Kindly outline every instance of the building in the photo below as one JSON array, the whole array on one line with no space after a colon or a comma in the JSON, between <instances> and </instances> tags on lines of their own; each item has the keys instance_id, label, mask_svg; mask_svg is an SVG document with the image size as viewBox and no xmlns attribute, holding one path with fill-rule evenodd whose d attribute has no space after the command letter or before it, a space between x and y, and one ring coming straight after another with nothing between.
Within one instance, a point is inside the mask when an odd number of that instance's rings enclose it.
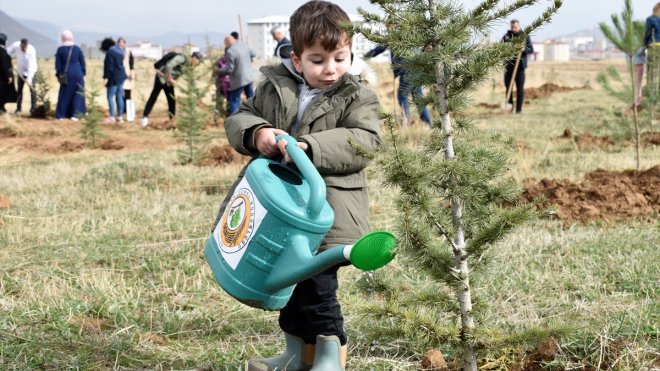
<instances>
[{"instance_id":1,"label":"building","mask_svg":"<svg viewBox=\"0 0 660 371\"><path fill-rule=\"evenodd\" d=\"M570 44L566 43L558 42L553 40L545 41L544 50L544 55L543 60L548 61L570 61Z\"/></svg>"},{"instance_id":2,"label":"building","mask_svg":"<svg viewBox=\"0 0 660 371\"><path fill-rule=\"evenodd\" d=\"M135 58L147 58L157 60L161 58L163 54L162 46L154 44L148 41L141 41L136 44L130 45L127 47L130 48L132 53Z\"/></svg>"},{"instance_id":3,"label":"building","mask_svg":"<svg viewBox=\"0 0 660 371\"><path fill-rule=\"evenodd\" d=\"M534 50L533 57L531 60L536 61L534 62L544 61L545 57L545 44L543 43L533 43L532 45Z\"/></svg>"},{"instance_id":4,"label":"building","mask_svg":"<svg viewBox=\"0 0 660 371\"><path fill-rule=\"evenodd\" d=\"M256 58L269 60L275 58L274 53L277 43L272 37L270 31L275 27L280 26L287 30L289 28L289 16L270 16L262 18L248 21L247 32L247 43L254 52ZM373 48L374 44L370 41L365 39L363 35L353 35L352 46L352 50L355 55L361 56L367 51ZM361 16L352 14L348 16L354 24L361 25L363 22ZM291 39L288 31L287 31L287 38Z\"/></svg>"}]
</instances>

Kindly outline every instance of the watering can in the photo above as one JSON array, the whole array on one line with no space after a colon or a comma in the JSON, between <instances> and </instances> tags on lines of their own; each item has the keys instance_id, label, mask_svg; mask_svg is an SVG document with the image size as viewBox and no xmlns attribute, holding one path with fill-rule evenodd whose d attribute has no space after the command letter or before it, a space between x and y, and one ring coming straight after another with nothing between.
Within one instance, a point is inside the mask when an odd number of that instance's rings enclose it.
<instances>
[{"instance_id":1,"label":"watering can","mask_svg":"<svg viewBox=\"0 0 660 371\"><path fill-rule=\"evenodd\" d=\"M384 266L393 259L396 239L390 232L374 231L360 238L355 244L334 246L318 254L317 250L334 221L334 212L326 200L326 187L324 181L303 150L297 146L297 141L289 135L277 135L276 141L286 140L286 149L297 169L262 156L254 160L248 167L244 177L237 186L212 234L205 244L205 256L219 285L230 295L249 306L270 310L278 310L286 305L297 283L313 276L337 264L349 262L361 270L373 270Z\"/></svg>"}]
</instances>

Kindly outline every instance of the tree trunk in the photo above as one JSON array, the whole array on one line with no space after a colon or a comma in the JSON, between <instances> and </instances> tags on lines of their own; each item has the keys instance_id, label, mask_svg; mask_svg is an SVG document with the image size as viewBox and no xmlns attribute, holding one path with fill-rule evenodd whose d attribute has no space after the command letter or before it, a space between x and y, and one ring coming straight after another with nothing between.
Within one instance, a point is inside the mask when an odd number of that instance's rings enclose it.
<instances>
[{"instance_id":1,"label":"tree trunk","mask_svg":"<svg viewBox=\"0 0 660 371\"><path fill-rule=\"evenodd\" d=\"M634 70L634 54L629 54L630 59L629 68L632 90L632 101L633 119L635 130L635 136L636 158L636 173L640 172L640 134L638 122L637 107L636 102L637 98L636 93L636 82Z\"/></svg>"},{"instance_id":2,"label":"tree trunk","mask_svg":"<svg viewBox=\"0 0 660 371\"><path fill-rule=\"evenodd\" d=\"M474 321L472 317L472 306L471 293L469 279L468 255L466 249L464 231L464 227L462 219L462 202L457 196L451 199L452 216L456 234L453 243L453 249L455 261L455 268L458 278L462 284L457 290L461 317L461 339L463 351L463 371L477 371L477 365L474 349L468 338L468 333L470 333L474 327ZM436 82L436 91L439 101L439 108L441 119L441 126L447 136L445 143L445 159L449 161L455 161L455 155L453 143L452 126L451 119L448 109L447 82L443 65L439 63L435 66Z\"/></svg>"}]
</instances>

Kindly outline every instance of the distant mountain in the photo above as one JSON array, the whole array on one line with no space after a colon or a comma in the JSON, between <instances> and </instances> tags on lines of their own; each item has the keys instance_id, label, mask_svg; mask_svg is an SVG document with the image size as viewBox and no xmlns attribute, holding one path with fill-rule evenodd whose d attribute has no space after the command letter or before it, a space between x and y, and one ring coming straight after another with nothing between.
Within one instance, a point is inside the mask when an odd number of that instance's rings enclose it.
<instances>
[{"instance_id":1,"label":"distant mountain","mask_svg":"<svg viewBox=\"0 0 660 371\"><path fill-rule=\"evenodd\" d=\"M53 57L58 46L58 42L54 39L33 30L27 27L10 16L0 9L0 32L7 34L7 45L26 37L31 45L32 44L35 48L39 57Z\"/></svg>"}]
</instances>

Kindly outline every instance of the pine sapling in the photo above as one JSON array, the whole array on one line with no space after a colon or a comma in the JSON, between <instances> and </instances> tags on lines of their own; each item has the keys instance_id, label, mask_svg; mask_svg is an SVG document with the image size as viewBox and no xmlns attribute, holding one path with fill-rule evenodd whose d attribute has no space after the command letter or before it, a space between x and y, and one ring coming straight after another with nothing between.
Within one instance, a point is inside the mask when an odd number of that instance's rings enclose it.
<instances>
[{"instance_id":1,"label":"pine sapling","mask_svg":"<svg viewBox=\"0 0 660 371\"><path fill-rule=\"evenodd\" d=\"M635 133L636 161L636 171L640 172L640 165L641 135L638 120L638 111L635 82L634 61L634 57L643 47L645 26L643 22L634 20L632 4L631 0L624 0L624 8L619 17L617 13L610 15L614 29L611 29L604 21L598 24L605 37L611 42L620 50L625 53L629 60L628 67L628 71L629 83L624 83L618 72L614 67L610 67L606 73L602 73L598 75L598 82L607 92L625 102L630 102L630 106L632 110ZM611 85L610 78L623 85L621 90L617 90Z\"/></svg>"},{"instance_id":2,"label":"pine sapling","mask_svg":"<svg viewBox=\"0 0 660 371\"><path fill-rule=\"evenodd\" d=\"M547 10L523 30L523 36L510 43L489 43L483 41L493 24L509 17L514 11L541 2L537 0L518 0L506 5L496 0L484 0L471 10L466 10L456 2L449 0L374 0L384 11L385 17L360 10L366 22L389 25L383 33L366 27L356 27L367 39L387 47L403 60L398 67L408 70L410 87L423 87L432 92L424 97L416 97L414 102L419 107L432 105L435 113L432 128L420 146L410 146L402 141L393 116L385 114L387 133L386 142L377 153L365 154L373 157L387 184L400 189L397 207L401 215L397 226L400 242L400 254L412 261L414 272L420 269L433 280L419 289L397 290L393 283L379 282L388 300L381 312L397 330L393 332L410 334L410 328L427 331L426 337L452 342L458 338L464 370L477 370L477 347L487 342L479 338L476 328L472 274L483 266L484 252L517 226L535 217L538 212L534 205L517 203L521 188L507 174L512 164L505 143L496 135L489 137L477 131L470 119L460 112L469 105L468 94L486 81L494 69L501 68L505 61L515 57L524 44L526 35L550 20L562 4L562 0L555 0ZM460 322L457 337L452 336L451 321L445 325L446 315L442 311L454 313ZM447 284L452 290L443 290L438 284Z\"/></svg>"},{"instance_id":3,"label":"pine sapling","mask_svg":"<svg viewBox=\"0 0 660 371\"><path fill-rule=\"evenodd\" d=\"M45 79L42 70L37 70L34 77L34 89L36 89L37 103L35 111L32 114L33 117L38 118L46 118L50 115L51 111L51 103L49 95L50 94L51 86L47 79Z\"/></svg>"},{"instance_id":4,"label":"pine sapling","mask_svg":"<svg viewBox=\"0 0 660 371\"><path fill-rule=\"evenodd\" d=\"M91 148L96 148L99 140L105 136L100 127L100 123L104 116L100 106L97 101L100 94L97 85L88 85L85 90L85 95L87 110L87 114L77 117L82 120L83 126L80 132L81 137L86 141L86 145Z\"/></svg>"},{"instance_id":5,"label":"pine sapling","mask_svg":"<svg viewBox=\"0 0 660 371\"><path fill-rule=\"evenodd\" d=\"M184 148L178 151L179 160L181 164L195 164L202 160L209 140L208 136L204 131L204 129L208 115L203 106L202 100L209 90L210 85L200 86L200 81L208 81L203 78L205 71L203 66L193 66L189 64L184 67L182 76L183 84L179 84L182 93L176 98L180 108L177 115L176 129L174 135L180 142L184 144Z\"/></svg>"}]
</instances>

